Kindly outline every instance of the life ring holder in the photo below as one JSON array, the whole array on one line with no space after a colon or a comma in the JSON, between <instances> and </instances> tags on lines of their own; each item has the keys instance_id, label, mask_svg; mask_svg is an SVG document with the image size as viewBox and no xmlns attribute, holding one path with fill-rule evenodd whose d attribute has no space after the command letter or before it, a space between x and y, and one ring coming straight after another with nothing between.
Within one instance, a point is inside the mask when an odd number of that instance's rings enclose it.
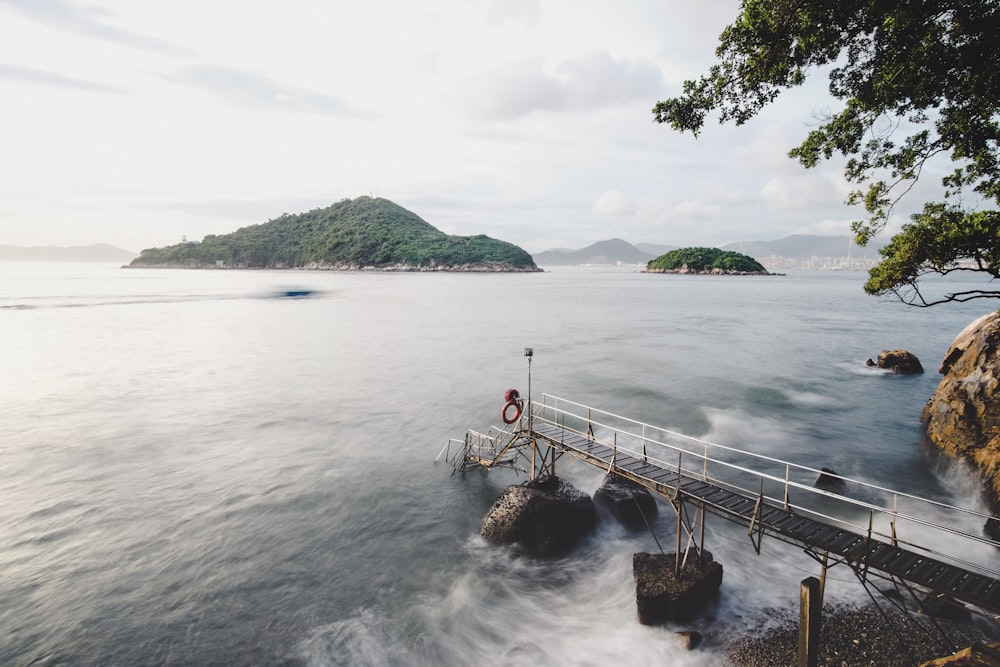
<instances>
[{"instance_id":1,"label":"life ring holder","mask_svg":"<svg viewBox=\"0 0 1000 667\"><path fill-rule=\"evenodd\" d=\"M506 402L501 411L501 417L504 423L509 425L515 423L520 419L523 409L523 403L519 396L519 392L515 389L511 388L505 394L505 398ZM515 408L512 416L508 416L511 407Z\"/></svg>"}]
</instances>

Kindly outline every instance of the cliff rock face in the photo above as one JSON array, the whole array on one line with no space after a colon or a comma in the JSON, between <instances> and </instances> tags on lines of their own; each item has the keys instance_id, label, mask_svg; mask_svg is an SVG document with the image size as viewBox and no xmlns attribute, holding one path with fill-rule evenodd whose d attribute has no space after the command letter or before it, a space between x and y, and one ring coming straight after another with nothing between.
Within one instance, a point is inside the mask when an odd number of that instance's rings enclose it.
<instances>
[{"instance_id":1,"label":"cliff rock face","mask_svg":"<svg viewBox=\"0 0 1000 667\"><path fill-rule=\"evenodd\" d=\"M928 438L937 446L949 454L969 461L979 469L996 505L1000 507L1000 348L1000 313L993 312L980 318L964 329L951 345L938 371L944 376L937 390L924 409L922 415Z\"/></svg>"}]
</instances>

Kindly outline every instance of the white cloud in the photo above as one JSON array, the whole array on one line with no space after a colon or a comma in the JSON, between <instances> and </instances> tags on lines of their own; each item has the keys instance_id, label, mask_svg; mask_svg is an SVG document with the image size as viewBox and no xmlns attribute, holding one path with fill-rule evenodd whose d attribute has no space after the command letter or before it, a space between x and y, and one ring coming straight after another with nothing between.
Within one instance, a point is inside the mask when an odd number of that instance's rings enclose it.
<instances>
[{"instance_id":1,"label":"white cloud","mask_svg":"<svg viewBox=\"0 0 1000 667\"><path fill-rule=\"evenodd\" d=\"M547 70L545 58L538 56L510 62L498 68L467 78L455 93L456 100L473 117L491 120L512 120L535 111L563 111L578 113L597 108L625 105L640 97L652 99L661 88L662 77L656 65L650 61L639 59L614 59L606 51L594 50L556 65L552 74Z\"/></svg>"},{"instance_id":2,"label":"white cloud","mask_svg":"<svg viewBox=\"0 0 1000 667\"><path fill-rule=\"evenodd\" d=\"M312 113L347 118L373 114L361 112L345 101L333 96L280 83L263 74L212 65L193 65L180 68L168 78L179 84L205 90L214 96L241 108L264 111Z\"/></svg>"},{"instance_id":3,"label":"white cloud","mask_svg":"<svg viewBox=\"0 0 1000 667\"><path fill-rule=\"evenodd\" d=\"M604 216L611 217L629 217L635 215L638 207L635 201L622 192L617 190L612 190L605 193L594 202L592 207L595 212Z\"/></svg>"},{"instance_id":4,"label":"white cloud","mask_svg":"<svg viewBox=\"0 0 1000 667\"><path fill-rule=\"evenodd\" d=\"M131 94L135 92L125 87L80 79L49 71L32 68L0 64L0 78L35 83L82 91L115 94Z\"/></svg>"},{"instance_id":5,"label":"white cloud","mask_svg":"<svg viewBox=\"0 0 1000 667\"><path fill-rule=\"evenodd\" d=\"M542 10L538 0L490 0L487 12L487 22L491 25L501 25L508 21L518 22L530 27L538 26L542 18Z\"/></svg>"},{"instance_id":6,"label":"white cloud","mask_svg":"<svg viewBox=\"0 0 1000 667\"><path fill-rule=\"evenodd\" d=\"M720 209L720 205L697 200L684 200L677 204L672 211L672 215L681 222L694 222L710 220L718 216Z\"/></svg>"},{"instance_id":7,"label":"white cloud","mask_svg":"<svg viewBox=\"0 0 1000 667\"><path fill-rule=\"evenodd\" d=\"M658 67L651 61L644 59L613 59L607 51L591 50L577 58L565 61L556 68L564 83L569 101L575 108L586 107L596 108L626 104L636 99L653 99L662 89L662 76Z\"/></svg>"}]
</instances>

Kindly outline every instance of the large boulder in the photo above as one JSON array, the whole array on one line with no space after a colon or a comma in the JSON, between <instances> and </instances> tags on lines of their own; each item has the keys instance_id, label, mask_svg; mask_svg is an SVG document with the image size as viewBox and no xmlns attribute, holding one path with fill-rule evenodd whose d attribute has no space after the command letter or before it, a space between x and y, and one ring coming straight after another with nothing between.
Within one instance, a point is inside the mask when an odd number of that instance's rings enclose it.
<instances>
[{"instance_id":1,"label":"large boulder","mask_svg":"<svg viewBox=\"0 0 1000 667\"><path fill-rule=\"evenodd\" d=\"M946 453L970 462L981 472L993 503L1000 508L1000 349L1000 313L993 312L980 318L964 329L951 345L939 369L943 377L933 397L929 400L922 413L928 439Z\"/></svg>"},{"instance_id":2,"label":"large boulder","mask_svg":"<svg viewBox=\"0 0 1000 667\"><path fill-rule=\"evenodd\" d=\"M898 349L894 350L884 350L877 356L877 361L873 362L869 361L869 365L873 365L879 368L891 371L896 374L904 374L908 375L917 374L922 374L924 370L919 360L915 355L908 351L903 349Z\"/></svg>"},{"instance_id":3,"label":"large boulder","mask_svg":"<svg viewBox=\"0 0 1000 667\"><path fill-rule=\"evenodd\" d=\"M548 477L519 485L508 486L501 497L495 502L484 519L481 529L481 537L495 544L516 544L529 554L536 556L555 556L566 552L595 527L596 513L594 503L590 496L560 478Z\"/></svg>"},{"instance_id":4,"label":"large boulder","mask_svg":"<svg viewBox=\"0 0 1000 667\"><path fill-rule=\"evenodd\" d=\"M676 558L674 553L664 554L637 553L633 554L633 572L636 585L637 611L639 623L646 625L657 625L673 621L686 622L692 619L711 601L715 599L722 582L723 572L722 565L714 560L710 552L703 550L700 560L693 551L688 554L687 562L681 569L679 573L675 572Z\"/></svg>"},{"instance_id":5,"label":"large boulder","mask_svg":"<svg viewBox=\"0 0 1000 667\"><path fill-rule=\"evenodd\" d=\"M603 484L594 494L594 501L606 509L617 519L628 528L637 529L645 527L647 523L656 517L658 513L658 507L655 499L648 489L630 480L616 475L612 474L605 477Z\"/></svg>"}]
</instances>

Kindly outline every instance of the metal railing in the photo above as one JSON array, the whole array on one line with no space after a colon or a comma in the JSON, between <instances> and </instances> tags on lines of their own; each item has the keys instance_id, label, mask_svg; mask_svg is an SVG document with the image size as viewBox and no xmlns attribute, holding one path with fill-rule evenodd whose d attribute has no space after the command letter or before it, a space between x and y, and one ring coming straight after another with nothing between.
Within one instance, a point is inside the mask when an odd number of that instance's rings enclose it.
<instances>
[{"instance_id":1,"label":"metal railing","mask_svg":"<svg viewBox=\"0 0 1000 667\"><path fill-rule=\"evenodd\" d=\"M996 567L1000 542L963 530L961 526L977 523L980 528L991 518L988 514L895 490L769 456L706 441L544 393L541 401L533 401L532 416L535 422L549 423L590 438L620 453L649 462L662 468L786 509L793 506L796 513L919 552L995 578L1000 576ZM814 487L812 482L822 474L844 482L844 493L837 493ZM870 499L860 499L846 494L859 495Z\"/></svg>"},{"instance_id":2,"label":"metal railing","mask_svg":"<svg viewBox=\"0 0 1000 667\"><path fill-rule=\"evenodd\" d=\"M447 441L435 459L435 463L442 458L453 467L452 473L472 467L492 467L505 460L507 466L522 472L528 471L518 466L517 459L521 453L516 442L520 431L520 423L518 422L505 429L492 425L486 434L471 430L467 432L464 441L452 438ZM506 454L511 455L505 459Z\"/></svg>"}]
</instances>

